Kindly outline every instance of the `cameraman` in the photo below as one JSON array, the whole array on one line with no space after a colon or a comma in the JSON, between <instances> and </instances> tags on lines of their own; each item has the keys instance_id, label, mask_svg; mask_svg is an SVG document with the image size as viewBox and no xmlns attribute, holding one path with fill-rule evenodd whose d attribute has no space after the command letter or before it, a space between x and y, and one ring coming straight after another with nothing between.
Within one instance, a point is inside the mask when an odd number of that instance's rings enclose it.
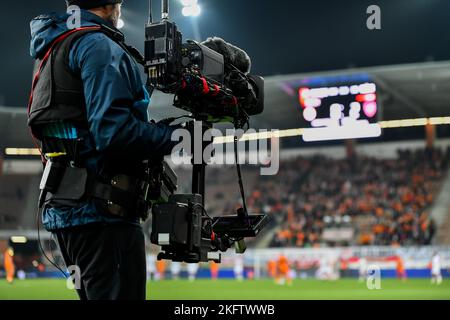
<instances>
[{"instance_id":1,"label":"cameraman","mask_svg":"<svg viewBox=\"0 0 450 320\"><path fill-rule=\"evenodd\" d=\"M46 197L42 217L44 227L55 235L66 266L76 266L80 269L81 285L77 290L80 299L146 299L146 266L144 236L139 219L145 216L146 208L137 205L139 197L130 186L135 185L143 171L143 161L152 157L161 157L170 153L175 143L171 141L171 134L176 128L148 122L147 108L149 103L149 94L143 85L138 64L139 57L123 41L123 34L116 28L121 14L121 0L66 0L67 5L77 5L81 10L81 28L70 31L67 21L72 17L67 14L60 15L52 14L39 16L31 21L31 55L38 63L45 62L35 72L33 88L29 106L29 125L34 135L41 143L43 152L49 161L84 170L88 173L85 184L81 173L78 177L63 176L57 193ZM81 196L73 185L81 185L84 189ZM115 188L116 184L122 184L122 189Z\"/></svg>"}]
</instances>

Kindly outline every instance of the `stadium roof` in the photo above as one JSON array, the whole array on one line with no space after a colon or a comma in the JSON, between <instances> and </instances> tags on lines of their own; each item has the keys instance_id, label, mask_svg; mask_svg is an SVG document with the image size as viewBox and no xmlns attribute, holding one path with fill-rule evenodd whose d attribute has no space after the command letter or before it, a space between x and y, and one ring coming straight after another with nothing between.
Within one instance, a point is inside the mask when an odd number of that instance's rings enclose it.
<instances>
[{"instance_id":1,"label":"stadium roof","mask_svg":"<svg viewBox=\"0 0 450 320\"><path fill-rule=\"evenodd\" d=\"M376 83L378 99L382 109L380 120L389 120L419 118L449 116L450 90L450 61L399 65L341 70L322 72L276 76L266 78L266 105L264 113L251 119L251 126L257 129L291 129L303 127L305 123L302 119L296 89L301 86L324 86L355 82L368 81ZM5 147L26 148L32 148L33 146L26 124L26 107L18 108L0 107L0 146L2 151ZM151 117L156 119L183 114L181 111L172 107L172 96L155 93L149 110Z\"/></svg>"}]
</instances>

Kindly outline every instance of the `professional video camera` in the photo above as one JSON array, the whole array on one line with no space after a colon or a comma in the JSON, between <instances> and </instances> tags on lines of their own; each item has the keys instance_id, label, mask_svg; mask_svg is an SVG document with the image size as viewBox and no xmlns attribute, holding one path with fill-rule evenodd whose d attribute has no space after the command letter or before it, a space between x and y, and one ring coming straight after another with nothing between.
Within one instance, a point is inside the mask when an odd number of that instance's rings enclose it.
<instances>
[{"instance_id":1,"label":"professional video camera","mask_svg":"<svg viewBox=\"0 0 450 320\"><path fill-rule=\"evenodd\" d=\"M208 38L203 44L189 39L186 43L182 43L182 35L178 30L176 24L168 20L169 8L169 0L162 0L162 21L153 23L150 9L149 21L145 31L145 68L148 75L148 84L163 92L175 94L174 106L191 112L197 120L204 120L212 123L216 122L227 121L234 123L236 127L241 127L247 122L249 116L261 113L264 107L264 82L263 78L249 74L251 66L251 60L245 52L219 38Z\"/></svg>"},{"instance_id":2,"label":"professional video camera","mask_svg":"<svg viewBox=\"0 0 450 320\"><path fill-rule=\"evenodd\" d=\"M144 66L148 77L148 85L165 93L174 94L174 106L190 112L192 118L202 123L202 134L215 123L229 121L237 128L242 128L249 120L249 116L261 113L264 107L264 81L262 77L250 75L250 59L244 51L218 38L211 38L202 43L190 40L183 44L181 34L174 23L169 21L169 0L162 0L162 21L153 24L150 1L149 21L146 27L145 56ZM236 161L243 204L243 208L238 209L236 215L210 217L205 208L205 160L200 164L193 164L192 185L192 194L173 194L176 178L165 165L148 166L153 170L149 175L155 190L150 193L158 195L158 200L152 207L152 223L151 242L163 247L157 258L192 263L211 261L220 262L221 256L219 251L224 252L234 244L238 253L243 253L246 249L244 238L255 237L268 221L266 215L248 214L246 206L237 154L235 149ZM202 142L202 152L208 144ZM167 197L167 189L171 194Z\"/></svg>"}]
</instances>

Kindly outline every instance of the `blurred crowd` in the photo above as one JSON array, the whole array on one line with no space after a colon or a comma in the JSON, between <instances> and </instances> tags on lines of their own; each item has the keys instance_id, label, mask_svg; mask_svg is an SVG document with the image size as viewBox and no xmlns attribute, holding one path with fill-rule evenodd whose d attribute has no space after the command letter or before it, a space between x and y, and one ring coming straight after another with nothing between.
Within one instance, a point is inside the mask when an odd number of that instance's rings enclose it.
<instances>
[{"instance_id":1,"label":"blurred crowd","mask_svg":"<svg viewBox=\"0 0 450 320\"><path fill-rule=\"evenodd\" d=\"M437 230L429 211L445 174L450 156L449 150L443 151L439 149L424 149L416 151L400 150L396 159L379 159L362 156L339 160L328 158L323 156L303 157L282 161L278 176L259 176L248 196L248 205L251 212L265 212L270 214L279 226L270 246L279 247L291 246L298 247L314 247L337 244L323 238L324 229L349 229L353 231L351 239L339 245L401 245L430 244Z\"/></svg>"},{"instance_id":2,"label":"blurred crowd","mask_svg":"<svg viewBox=\"0 0 450 320\"><path fill-rule=\"evenodd\" d=\"M274 205L271 209L272 213L279 214L282 225L272 242L272 246L296 246L300 247L319 246L323 243L321 236L324 228L351 226L356 232L351 244L366 245L396 245L429 244L435 233L435 225L428 211L448 165L449 153L436 149L427 149L417 151L399 150L397 159L391 160L362 157L338 160L323 157L299 158L287 162L278 177L279 181L273 181L263 185L254 193L255 203L266 202Z\"/></svg>"}]
</instances>

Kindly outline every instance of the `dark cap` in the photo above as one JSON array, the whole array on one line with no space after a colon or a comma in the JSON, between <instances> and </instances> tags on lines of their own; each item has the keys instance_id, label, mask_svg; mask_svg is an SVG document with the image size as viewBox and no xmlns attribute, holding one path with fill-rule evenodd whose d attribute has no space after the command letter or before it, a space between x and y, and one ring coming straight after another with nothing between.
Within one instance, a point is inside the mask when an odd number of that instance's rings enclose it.
<instances>
[{"instance_id":1,"label":"dark cap","mask_svg":"<svg viewBox=\"0 0 450 320\"><path fill-rule=\"evenodd\" d=\"M76 5L80 7L82 9L90 9L107 5L114 4L122 3L122 0L66 0L66 3L68 6L72 5Z\"/></svg>"}]
</instances>

